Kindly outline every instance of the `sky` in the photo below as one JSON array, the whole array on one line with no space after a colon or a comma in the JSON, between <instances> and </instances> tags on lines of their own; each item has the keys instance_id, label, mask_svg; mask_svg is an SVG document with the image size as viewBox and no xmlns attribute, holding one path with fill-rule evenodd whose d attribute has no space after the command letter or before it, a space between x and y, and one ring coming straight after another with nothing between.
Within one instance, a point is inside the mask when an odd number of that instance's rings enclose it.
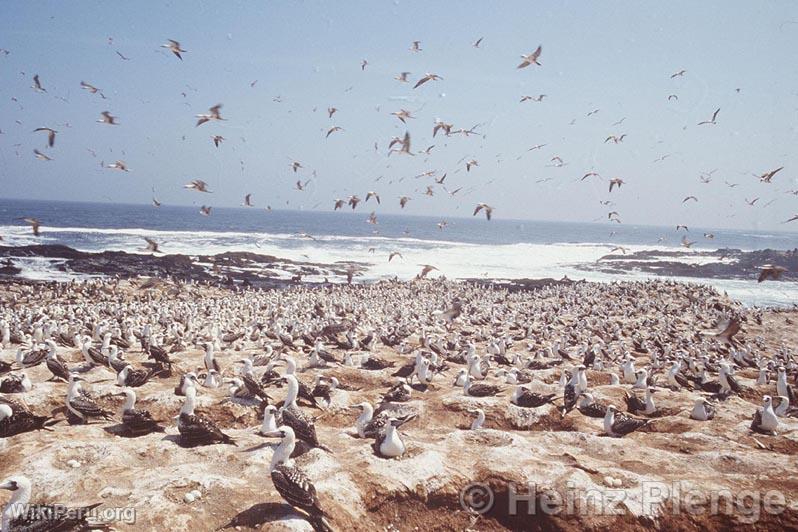
<instances>
[{"instance_id":1,"label":"sky","mask_svg":"<svg viewBox=\"0 0 798 532\"><path fill-rule=\"evenodd\" d=\"M488 203L497 218L608 223L610 211L623 223L798 231L798 221L784 224L798 209L798 140L798 73L793 55L798 48L798 4L791 2L437 2L407 1L85 2L34 1L0 3L0 62L0 197L147 204L154 193L163 204L239 206L248 192L256 208L332 210L335 199L377 191L382 204L361 203L357 210L437 216L470 216L478 203ZM436 118L478 134L432 135ZM389 142L410 133L412 156L389 152ZM196 116L220 102L222 120L196 126ZM211 195L182 188L192 178L207 181ZM182 61L160 45L176 39L185 50ZM540 65L516 66L541 44ZM98 123L102 110L118 117L118 126ZM425 73L437 73L442 79L412 88ZM38 126L58 130L52 149ZM754 177L783 166L769 184ZM129 173L106 168L117 159L126 162ZM412 113L406 125L391 114L402 109ZM81 89L81 80L101 89L102 95ZM608 191L612 177L624 180L622 188ZM716 123L698 126L720 108ZM403 211L398 204L401 195L412 197ZM46 92L32 89L35 73ZM225 137L218 149L212 142L213 134ZM409 84L393 79L408 71ZM37 160L34 148L53 160ZM541 102L519 100L545 94ZM605 139L626 134L621 143ZM293 160L304 166L294 173ZM478 161L468 172L466 161Z\"/></svg>"}]
</instances>

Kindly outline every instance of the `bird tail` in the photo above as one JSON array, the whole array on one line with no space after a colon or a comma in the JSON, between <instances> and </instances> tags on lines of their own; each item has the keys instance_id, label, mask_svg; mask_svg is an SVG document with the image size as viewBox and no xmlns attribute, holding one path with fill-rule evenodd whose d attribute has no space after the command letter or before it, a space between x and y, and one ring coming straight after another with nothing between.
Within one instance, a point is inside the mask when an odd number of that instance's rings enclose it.
<instances>
[{"instance_id":1,"label":"bird tail","mask_svg":"<svg viewBox=\"0 0 798 532\"><path fill-rule=\"evenodd\" d=\"M311 525L316 532L333 532L333 529L327 520L325 515L320 514L318 515L310 515L308 520Z\"/></svg>"}]
</instances>

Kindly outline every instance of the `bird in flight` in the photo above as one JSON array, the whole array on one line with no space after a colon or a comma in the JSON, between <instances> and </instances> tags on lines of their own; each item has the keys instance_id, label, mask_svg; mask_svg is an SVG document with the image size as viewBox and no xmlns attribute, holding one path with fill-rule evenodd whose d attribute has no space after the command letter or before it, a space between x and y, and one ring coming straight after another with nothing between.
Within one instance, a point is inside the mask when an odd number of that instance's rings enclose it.
<instances>
[{"instance_id":1,"label":"bird in flight","mask_svg":"<svg viewBox=\"0 0 798 532\"><path fill-rule=\"evenodd\" d=\"M353 195L349 197L348 203L352 208L353 212L354 211L356 207L361 200L360 199L357 195Z\"/></svg>"},{"instance_id":2,"label":"bird in flight","mask_svg":"<svg viewBox=\"0 0 798 532\"><path fill-rule=\"evenodd\" d=\"M682 203L686 203L689 200L693 200L698 203L698 199L694 196L690 195L692 196L688 196L683 199Z\"/></svg>"},{"instance_id":3,"label":"bird in flight","mask_svg":"<svg viewBox=\"0 0 798 532\"><path fill-rule=\"evenodd\" d=\"M168 43L161 45L162 48L166 48L170 50L176 57L182 61L181 53L186 53L187 51L181 48L180 42L168 38Z\"/></svg>"},{"instance_id":4,"label":"bird in flight","mask_svg":"<svg viewBox=\"0 0 798 532\"><path fill-rule=\"evenodd\" d=\"M474 159L470 159L470 160L466 162L466 166L467 172L470 172L470 168L475 166L479 166L478 163L478 161Z\"/></svg>"},{"instance_id":5,"label":"bird in flight","mask_svg":"<svg viewBox=\"0 0 798 532\"><path fill-rule=\"evenodd\" d=\"M147 244L146 248L143 250L145 251L153 253L158 253L160 252L159 245L156 241L148 237L143 237Z\"/></svg>"},{"instance_id":6,"label":"bird in flight","mask_svg":"<svg viewBox=\"0 0 798 532\"><path fill-rule=\"evenodd\" d=\"M687 226L685 225L677 225L676 227L676 231L680 231L678 230L683 229L687 232L689 232L689 230Z\"/></svg>"},{"instance_id":7,"label":"bird in flight","mask_svg":"<svg viewBox=\"0 0 798 532\"><path fill-rule=\"evenodd\" d=\"M437 267L430 265L421 265L422 269L418 276L419 279L427 278L426 277L431 271L436 270L437 272L438 268Z\"/></svg>"},{"instance_id":8,"label":"bird in flight","mask_svg":"<svg viewBox=\"0 0 798 532\"><path fill-rule=\"evenodd\" d=\"M619 190L621 187L625 182L620 178L614 178L610 180L609 185L609 192L611 192L616 185Z\"/></svg>"},{"instance_id":9,"label":"bird in flight","mask_svg":"<svg viewBox=\"0 0 798 532\"><path fill-rule=\"evenodd\" d=\"M370 198L374 197L378 204L380 204L381 203L380 198L377 192L372 191L368 191L364 202L368 202Z\"/></svg>"},{"instance_id":10,"label":"bird in flight","mask_svg":"<svg viewBox=\"0 0 798 532\"><path fill-rule=\"evenodd\" d=\"M604 143L611 141L616 144L621 143L626 135L627 134L623 134L619 136L613 135L608 136L605 140Z\"/></svg>"},{"instance_id":11,"label":"bird in flight","mask_svg":"<svg viewBox=\"0 0 798 532\"><path fill-rule=\"evenodd\" d=\"M402 253L395 251L389 254L388 262L391 262L393 258L397 256L403 259Z\"/></svg>"},{"instance_id":12,"label":"bird in flight","mask_svg":"<svg viewBox=\"0 0 798 532\"><path fill-rule=\"evenodd\" d=\"M482 41L483 41L484 37L481 37L475 41L472 45L475 48L479 48Z\"/></svg>"},{"instance_id":13,"label":"bird in flight","mask_svg":"<svg viewBox=\"0 0 798 532\"><path fill-rule=\"evenodd\" d=\"M37 149L32 150L34 151L35 156L38 160L49 161L54 160L50 157L44 154Z\"/></svg>"},{"instance_id":14,"label":"bird in flight","mask_svg":"<svg viewBox=\"0 0 798 532\"><path fill-rule=\"evenodd\" d=\"M532 101L536 102L540 102L548 95L544 94L539 94L539 95L535 97L527 95L522 96L519 102Z\"/></svg>"},{"instance_id":15,"label":"bird in flight","mask_svg":"<svg viewBox=\"0 0 798 532\"><path fill-rule=\"evenodd\" d=\"M248 207L253 207L253 204L251 200L252 199L252 195L251 193L247 193L244 198L244 201L243 206Z\"/></svg>"},{"instance_id":16,"label":"bird in flight","mask_svg":"<svg viewBox=\"0 0 798 532\"><path fill-rule=\"evenodd\" d=\"M472 215L475 216L482 210L484 210L487 220L491 220L493 208L485 203L478 203Z\"/></svg>"},{"instance_id":17,"label":"bird in flight","mask_svg":"<svg viewBox=\"0 0 798 532\"><path fill-rule=\"evenodd\" d=\"M209 114L199 114L194 116L198 119L195 128L211 120L226 120L220 116L220 110L222 107L222 103L217 104L209 109Z\"/></svg>"},{"instance_id":18,"label":"bird in flight","mask_svg":"<svg viewBox=\"0 0 798 532\"><path fill-rule=\"evenodd\" d=\"M334 107L328 107L327 111L328 113L328 117L331 118L332 118L333 114L338 111L338 109Z\"/></svg>"},{"instance_id":19,"label":"bird in flight","mask_svg":"<svg viewBox=\"0 0 798 532\"><path fill-rule=\"evenodd\" d=\"M31 227L34 236L40 236L40 230L41 222L37 218L29 217L21 218L21 220L29 224Z\"/></svg>"},{"instance_id":20,"label":"bird in flight","mask_svg":"<svg viewBox=\"0 0 798 532\"><path fill-rule=\"evenodd\" d=\"M343 128L339 126L334 126L329 129L328 130L325 138L328 138L332 133L340 131L343 131Z\"/></svg>"},{"instance_id":21,"label":"bird in flight","mask_svg":"<svg viewBox=\"0 0 798 532\"><path fill-rule=\"evenodd\" d=\"M218 148L219 146L225 139L223 136L219 135L214 135L211 137L215 146Z\"/></svg>"},{"instance_id":22,"label":"bird in flight","mask_svg":"<svg viewBox=\"0 0 798 532\"><path fill-rule=\"evenodd\" d=\"M443 78L436 74L432 73L427 73L414 85L413 89L417 88L427 82L433 80L437 81L438 80L442 80Z\"/></svg>"},{"instance_id":23,"label":"bird in flight","mask_svg":"<svg viewBox=\"0 0 798 532\"><path fill-rule=\"evenodd\" d=\"M752 200L747 200L749 199L745 198L745 202L750 206L754 206L755 204L759 199L759 197L757 197Z\"/></svg>"},{"instance_id":24,"label":"bird in flight","mask_svg":"<svg viewBox=\"0 0 798 532\"><path fill-rule=\"evenodd\" d=\"M683 235L681 242L681 245L686 248L691 248L691 246L695 244L695 241L689 241L686 236L687 235Z\"/></svg>"},{"instance_id":25,"label":"bird in flight","mask_svg":"<svg viewBox=\"0 0 798 532\"><path fill-rule=\"evenodd\" d=\"M129 172L129 168L125 162L121 160L118 160L114 162L107 165L106 168L110 169L121 170L119 171Z\"/></svg>"},{"instance_id":26,"label":"bird in flight","mask_svg":"<svg viewBox=\"0 0 798 532\"><path fill-rule=\"evenodd\" d=\"M783 166L768 172L766 172L758 176L755 176L759 178L761 182L770 183L775 174L782 170L784 168Z\"/></svg>"},{"instance_id":27,"label":"bird in flight","mask_svg":"<svg viewBox=\"0 0 798 532\"><path fill-rule=\"evenodd\" d=\"M412 119L415 117L411 116L411 112L404 109L400 109L400 111L389 113L394 116L395 116L401 121L406 124L406 119Z\"/></svg>"},{"instance_id":28,"label":"bird in flight","mask_svg":"<svg viewBox=\"0 0 798 532\"><path fill-rule=\"evenodd\" d=\"M721 108L717 108L713 114L711 119L699 122L698 125L711 124L716 124L716 119L719 113L720 109Z\"/></svg>"},{"instance_id":29,"label":"bird in flight","mask_svg":"<svg viewBox=\"0 0 798 532\"><path fill-rule=\"evenodd\" d=\"M49 147L53 147L54 146L55 138L57 131L52 129L48 127L39 127L34 130L34 132L46 131L48 134L48 143Z\"/></svg>"},{"instance_id":30,"label":"bird in flight","mask_svg":"<svg viewBox=\"0 0 798 532\"><path fill-rule=\"evenodd\" d=\"M195 190L199 192L211 193L211 191L207 189L207 183L202 180L196 179L198 180L193 180L184 186L184 188L189 189Z\"/></svg>"},{"instance_id":31,"label":"bird in flight","mask_svg":"<svg viewBox=\"0 0 798 532\"><path fill-rule=\"evenodd\" d=\"M517 67L517 69L525 68L533 64L540 66L538 59L542 51L542 46L538 46L536 50L529 54L522 55L521 57L523 60Z\"/></svg>"},{"instance_id":32,"label":"bird in flight","mask_svg":"<svg viewBox=\"0 0 798 532\"><path fill-rule=\"evenodd\" d=\"M406 196L401 196L399 200L400 206L403 209L411 198Z\"/></svg>"},{"instance_id":33,"label":"bird in flight","mask_svg":"<svg viewBox=\"0 0 798 532\"><path fill-rule=\"evenodd\" d=\"M48 92L43 87L40 81L39 76L38 74L37 74L33 76L33 85L31 86L35 91L40 92Z\"/></svg>"},{"instance_id":34,"label":"bird in flight","mask_svg":"<svg viewBox=\"0 0 798 532\"><path fill-rule=\"evenodd\" d=\"M683 76L687 71L683 69L671 75L670 78L672 79L674 78Z\"/></svg>"},{"instance_id":35,"label":"bird in flight","mask_svg":"<svg viewBox=\"0 0 798 532\"><path fill-rule=\"evenodd\" d=\"M782 223L789 223L798 220L798 214L796 214L789 219Z\"/></svg>"},{"instance_id":36,"label":"bird in flight","mask_svg":"<svg viewBox=\"0 0 798 532\"><path fill-rule=\"evenodd\" d=\"M775 265L767 264L763 265L759 276L758 277L758 284L770 278L774 280L778 280L787 270L786 268Z\"/></svg>"},{"instance_id":37,"label":"bird in flight","mask_svg":"<svg viewBox=\"0 0 798 532\"><path fill-rule=\"evenodd\" d=\"M600 175L596 172L590 171L592 172L588 172L581 177L580 181L584 181L586 178L594 176L596 177L600 177Z\"/></svg>"},{"instance_id":38,"label":"bird in flight","mask_svg":"<svg viewBox=\"0 0 798 532\"><path fill-rule=\"evenodd\" d=\"M411 73L409 72L400 72L396 77L395 75L394 79L401 82L409 82L408 77Z\"/></svg>"},{"instance_id":39,"label":"bird in flight","mask_svg":"<svg viewBox=\"0 0 798 532\"><path fill-rule=\"evenodd\" d=\"M368 64L369 64L367 60L365 59L363 59L361 63L361 69L363 72Z\"/></svg>"},{"instance_id":40,"label":"bird in flight","mask_svg":"<svg viewBox=\"0 0 798 532\"><path fill-rule=\"evenodd\" d=\"M110 125L118 125L117 119L118 117L111 115L109 111L102 111L101 114L101 118L96 121L98 123L104 123Z\"/></svg>"},{"instance_id":41,"label":"bird in flight","mask_svg":"<svg viewBox=\"0 0 798 532\"><path fill-rule=\"evenodd\" d=\"M421 46L420 48L421 41L416 40L412 42L410 50L413 52L418 52L422 51Z\"/></svg>"},{"instance_id":42,"label":"bird in flight","mask_svg":"<svg viewBox=\"0 0 798 532\"><path fill-rule=\"evenodd\" d=\"M212 207L203 205L200 209L200 214L204 216L210 216Z\"/></svg>"}]
</instances>

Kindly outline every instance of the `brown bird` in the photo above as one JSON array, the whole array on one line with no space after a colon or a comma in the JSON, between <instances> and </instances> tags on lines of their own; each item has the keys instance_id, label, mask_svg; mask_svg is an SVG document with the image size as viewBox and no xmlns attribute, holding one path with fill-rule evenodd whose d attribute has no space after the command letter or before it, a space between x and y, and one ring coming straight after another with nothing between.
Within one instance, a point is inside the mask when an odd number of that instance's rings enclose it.
<instances>
[{"instance_id":1,"label":"brown bird","mask_svg":"<svg viewBox=\"0 0 798 532\"><path fill-rule=\"evenodd\" d=\"M113 125L118 125L117 117L111 115L109 111L103 111L101 114L101 118L95 122L102 123Z\"/></svg>"},{"instance_id":2,"label":"brown bird","mask_svg":"<svg viewBox=\"0 0 798 532\"><path fill-rule=\"evenodd\" d=\"M593 176L600 177L600 175L596 172L589 172L585 174L584 174L580 180L581 181L582 181L589 177Z\"/></svg>"},{"instance_id":3,"label":"brown bird","mask_svg":"<svg viewBox=\"0 0 798 532\"><path fill-rule=\"evenodd\" d=\"M49 147L53 147L54 146L55 138L57 131L52 129L48 127L39 127L34 130L34 132L44 131L48 132L48 143Z\"/></svg>"},{"instance_id":4,"label":"brown bird","mask_svg":"<svg viewBox=\"0 0 798 532\"><path fill-rule=\"evenodd\" d=\"M758 284L770 278L774 280L778 280L787 269L783 267L775 265L767 264L762 267L760 274L758 277Z\"/></svg>"},{"instance_id":5,"label":"brown bird","mask_svg":"<svg viewBox=\"0 0 798 532\"><path fill-rule=\"evenodd\" d=\"M695 241L688 241L686 235L683 235L681 242L681 245L686 248L691 248L691 246L695 244Z\"/></svg>"},{"instance_id":6,"label":"brown bird","mask_svg":"<svg viewBox=\"0 0 798 532\"><path fill-rule=\"evenodd\" d=\"M352 208L354 211L356 207L361 200L360 199L357 195L353 195L348 198L348 203Z\"/></svg>"},{"instance_id":7,"label":"brown bird","mask_svg":"<svg viewBox=\"0 0 798 532\"><path fill-rule=\"evenodd\" d=\"M391 252L389 255L388 262L391 262L394 257L397 256L403 259L402 253L394 251L396 252Z\"/></svg>"},{"instance_id":8,"label":"brown bird","mask_svg":"<svg viewBox=\"0 0 798 532\"><path fill-rule=\"evenodd\" d=\"M783 166L769 172L766 172L758 176L761 182L770 183L775 174L777 173L784 168Z\"/></svg>"},{"instance_id":9,"label":"brown bird","mask_svg":"<svg viewBox=\"0 0 798 532\"><path fill-rule=\"evenodd\" d=\"M125 162L121 160L118 160L114 162L107 165L106 168L110 169L114 169L126 172L129 172L129 168Z\"/></svg>"},{"instance_id":10,"label":"brown bird","mask_svg":"<svg viewBox=\"0 0 798 532\"><path fill-rule=\"evenodd\" d=\"M343 128L342 128L338 126L333 126L327 131L325 139L326 138L327 138L333 133L339 131L343 131Z\"/></svg>"},{"instance_id":11,"label":"brown bird","mask_svg":"<svg viewBox=\"0 0 798 532\"><path fill-rule=\"evenodd\" d=\"M470 160L466 162L466 167L467 171L470 171L470 168L474 166L478 166L478 161L474 159L470 159Z\"/></svg>"},{"instance_id":12,"label":"brown bird","mask_svg":"<svg viewBox=\"0 0 798 532\"><path fill-rule=\"evenodd\" d=\"M372 191L368 191L364 202L368 202L370 198L374 197L379 205L381 203L379 195L376 192Z\"/></svg>"},{"instance_id":13,"label":"brown bird","mask_svg":"<svg viewBox=\"0 0 798 532\"><path fill-rule=\"evenodd\" d=\"M517 67L517 69L525 68L533 64L540 66L538 59L542 51L542 46L538 46L536 50L529 54L522 55L521 57L523 60Z\"/></svg>"},{"instance_id":14,"label":"brown bird","mask_svg":"<svg viewBox=\"0 0 798 532\"><path fill-rule=\"evenodd\" d=\"M406 196L401 196L399 200L400 206L403 209L411 198L410 198Z\"/></svg>"},{"instance_id":15,"label":"brown bird","mask_svg":"<svg viewBox=\"0 0 798 532\"><path fill-rule=\"evenodd\" d=\"M422 269L420 273L418 274L417 278L421 279L426 277L431 271L436 270L437 272L438 268L437 267L430 265L421 265Z\"/></svg>"},{"instance_id":16,"label":"brown bird","mask_svg":"<svg viewBox=\"0 0 798 532\"><path fill-rule=\"evenodd\" d=\"M472 216L473 216L477 215L480 211L484 209L487 220L491 220L492 215L493 207L490 206L484 203L479 203L476 207L474 211Z\"/></svg>"},{"instance_id":17,"label":"brown bird","mask_svg":"<svg viewBox=\"0 0 798 532\"><path fill-rule=\"evenodd\" d=\"M226 120L220 116L220 110L224 104L219 103L209 109L209 114L199 114L194 116L198 119L195 128L211 120Z\"/></svg>"},{"instance_id":18,"label":"brown bird","mask_svg":"<svg viewBox=\"0 0 798 532\"><path fill-rule=\"evenodd\" d=\"M400 111L389 113L394 116L395 116L404 123L406 123L406 119L414 119L414 118L409 111L402 109L400 109Z\"/></svg>"},{"instance_id":19,"label":"brown bird","mask_svg":"<svg viewBox=\"0 0 798 532\"><path fill-rule=\"evenodd\" d=\"M343 207L346 203L345 200L341 199L336 199L334 202L334 210L337 210L343 208Z\"/></svg>"},{"instance_id":20,"label":"brown bird","mask_svg":"<svg viewBox=\"0 0 798 532\"><path fill-rule=\"evenodd\" d=\"M163 48L167 48L176 56L182 61L181 53L186 53L187 51L181 48L180 42L168 38L168 42L160 46Z\"/></svg>"},{"instance_id":21,"label":"brown bird","mask_svg":"<svg viewBox=\"0 0 798 532\"><path fill-rule=\"evenodd\" d=\"M618 178L614 178L610 180L609 185L609 192L612 192L614 186L617 186L619 190L623 184L625 183L622 179Z\"/></svg>"},{"instance_id":22,"label":"brown bird","mask_svg":"<svg viewBox=\"0 0 798 532\"><path fill-rule=\"evenodd\" d=\"M53 159L36 149L33 149L36 158L40 160L48 161L52 161Z\"/></svg>"},{"instance_id":23,"label":"brown bird","mask_svg":"<svg viewBox=\"0 0 798 532\"><path fill-rule=\"evenodd\" d=\"M32 88L38 92L48 92L43 87L41 84L38 73L37 74L33 76L33 80L34 84L33 83Z\"/></svg>"},{"instance_id":24,"label":"brown bird","mask_svg":"<svg viewBox=\"0 0 798 532\"><path fill-rule=\"evenodd\" d=\"M219 135L214 135L211 137L215 147L217 147L218 148L221 143L225 140L223 136Z\"/></svg>"},{"instance_id":25,"label":"brown bird","mask_svg":"<svg viewBox=\"0 0 798 532\"><path fill-rule=\"evenodd\" d=\"M333 107L328 107L327 111L328 113L328 117L331 118L336 111L337 113L337 108Z\"/></svg>"},{"instance_id":26,"label":"brown bird","mask_svg":"<svg viewBox=\"0 0 798 532\"><path fill-rule=\"evenodd\" d=\"M143 237L146 242L147 242L147 246L145 249L145 251L153 253L158 253L160 252L159 245L156 241L148 237Z\"/></svg>"},{"instance_id":27,"label":"brown bird","mask_svg":"<svg viewBox=\"0 0 798 532\"><path fill-rule=\"evenodd\" d=\"M424 77L423 77L415 84L413 88L417 88L427 82L433 80L442 80L443 78L436 74L432 73L426 73Z\"/></svg>"},{"instance_id":28,"label":"brown bird","mask_svg":"<svg viewBox=\"0 0 798 532\"><path fill-rule=\"evenodd\" d=\"M202 180L196 179L198 180L193 180L184 186L183 188L195 190L199 192L211 193L211 191L207 189L207 183Z\"/></svg>"},{"instance_id":29,"label":"brown bird","mask_svg":"<svg viewBox=\"0 0 798 532\"><path fill-rule=\"evenodd\" d=\"M40 230L41 222L37 218L29 217L21 218L21 220L29 224L31 227L34 236L40 236Z\"/></svg>"}]
</instances>

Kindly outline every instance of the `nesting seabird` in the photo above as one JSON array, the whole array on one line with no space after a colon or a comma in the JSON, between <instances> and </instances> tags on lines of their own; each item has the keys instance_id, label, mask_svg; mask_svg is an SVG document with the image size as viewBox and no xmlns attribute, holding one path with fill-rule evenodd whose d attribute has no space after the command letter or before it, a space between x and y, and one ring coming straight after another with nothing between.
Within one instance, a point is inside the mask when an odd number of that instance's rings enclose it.
<instances>
[{"instance_id":1,"label":"nesting seabird","mask_svg":"<svg viewBox=\"0 0 798 532\"><path fill-rule=\"evenodd\" d=\"M780 423L773 409L771 396L765 395L763 398L763 407L756 410L754 414L750 428L754 431L766 434L775 434L779 427Z\"/></svg>"},{"instance_id":2,"label":"nesting seabird","mask_svg":"<svg viewBox=\"0 0 798 532\"><path fill-rule=\"evenodd\" d=\"M0 381L0 393L24 393L28 392L32 389L33 385L26 373L21 372L19 373L13 373L6 375L8 376Z\"/></svg>"},{"instance_id":3,"label":"nesting seabird","mask_svg":"<svg viewBox=\"0 0 798 532\"><path fill-rule=\"evenodd\" d=\"M180 434L181 443L187 446L204 445L218 443L236 445L235 441L229 436L221 431L212 420L200 415L195 414L196 391L196 387L192 386L185 389L185 395L186 398L178 417L178 430ZM196 380L195 376L192 380Z\"/></svg>"},{"instance_id":4,"label":"nesting seabird","mask_svg":"<svg viewBox=\"0 0 798 532\"><path fill-rule=\"evenodd\" d=\"M147 370L143 369L134 369L131 364L126 364L118 374L117 379L117 385L131 387L139 387L145 384L151 378L158 373L158 369L151 369Z\"/></svg>"},{"instance_id":5,"label":"nesting seabird","mask_svg":"<svg viewBox=\"0 0 798 532\"><path fill-rule=\"evenodd\" d=\"M578 396L576 407L580 413L586 416L596 418L605 418L607 411L607 405L596 401L592 394L588 392L583 392Z\"/></svg>"},{"instance_id":6,"label":"nesting seabird","mask_svg":"<svg viewBox=\"0 0 798 532\"><path fill-rule=\"evenodd\" d=\"M97 503L87 506L78 508L69 508L62 505L38 504L30 504L32 488L31 481L26 477L18 475L6 479L0 485L0 489L9 490L12 494L2 514L2 532L23 531L51 531L84 530L104 527L94 527L87 522L88 517L93 509L103 504Z\"/></svg>"},{"instance_id":7,"label":"nesting seabird","mask_svg":"<svg viewBox=\"0 0 798 532\"><path fill-rule=\"evenodd\" d=\"M66 399L66 406L69 411L86 425L93 418L111 419L113 414L99 406L81 387L82 378L73 373L69 376L69 387Z\"/></svg>"},{"instance_id":8,"label":"nesting seabird","mask_svg":"<svg viewBox=\"0 0 798 532\"><path fill-rule=\"evenodd\" d=\"M703 398L700 398L695 401L690 417L693 419L701 421L707 421L713 419L715 415L715 407L710 402Z\"/></svg>"},{"instance_id":9,"label":"nesting seabird","mask_svg":"<svg viewBox=\"0 0 798 532\"><path fill-rule=\"evenodd\" d=\"M476 397L481 397L494 396L498 394L502 391L499 386L481 383L472 384L470 375L467 375L463 389L465 394Z\"/></svg>"},{"instance_id":10,"label":"nesting seabird","mask_svg":"<svg viewBox=\"0 0 798 532\"><path fill-rule=\"evenodd\" d=\"M164 432L165 428L159 425L158 421L154 420L148 410L135 409L136 397L135 391L130 388L125 388L120 395L126 397L122 412L122 422L128 434L137 436L147 434L154 432Z\"/></svg>"},{"instance_id":11,"label":"nesting seabird","mask_svg":"<svg viewBox=\"0 0 798 532\"><path fill-rule=\"evenodd\" d=\"M0 438L10 437L18 434L31 431L44 429L48 423L52 418L48 416L38 416L29 411L26 407L15 401L10 401L0 398Z\"/></svg>"},{"instance_id":12,"label":"nesting seabird","mask_svg":"<svg viewBox=\"0 0 798 532\"><path fill-rule=\"evenodd\" d=\"M533 392L529 389L520 385L516 385L510 400L514 404L520 407L531 408L539 407L552 402L556 394L540 394Z\"/></svg>"},{"instance_id":13,"label":"nesting seabird","mask_svg":"<svg viewBox=\"0 0 798 532\"><path fill-rule=\"evenodd\" d=\"M283 376L283 380L287 383L287 391L283 406L279 410L283 423L292 428L296 436L309 444L313 447L318 447L328 451L330 449L321 444L318 439L313 418L307 415L297 406L296 402L299 391L299 385L295 376L291 374Z\"/></svg>"},{"instance_id":14,"label":"nesting seabird","mask_svg":"<svg viewBox=\"0 0 798 532\"><path fill-rule=\"evenodd\" d=\"M386 425L384 432L378 432L374 443L373 448L378 455L387 458L399 458L405 453L406 447L400 436L397 428L402 422L396 418L389 418Z\"/></svg>"},{"instance_id":15,"label":"nesting seabird","mask_svg":"<svg viewBox=\"0 0 798 532\"><path fill-rule=\"evenodd\" d=\"M617 409L612 405L608 405L603 425L605 433L611 436L622 437L648 424L651 420L644 420L630 417L620 414L616 415Z\"/></svg>"},{"instance_id":16,"label":"nesting seabird","mask_svg":"<svg viewBox=\"0 0 798 532\"><path fill-rule=\"evenodd\" d=\"M265 433L264 436L281 438L281 442L274 451L270 466L271 477L276 490L291 506L302 511L316 530L320 532L332 532L332 528L327 522L326 515L320 506L315 488L303 471L293 464L291 458L296 442L296 436L293 429L289 426L281 426L275 431Z\"/></svg>"}]
</instances>

